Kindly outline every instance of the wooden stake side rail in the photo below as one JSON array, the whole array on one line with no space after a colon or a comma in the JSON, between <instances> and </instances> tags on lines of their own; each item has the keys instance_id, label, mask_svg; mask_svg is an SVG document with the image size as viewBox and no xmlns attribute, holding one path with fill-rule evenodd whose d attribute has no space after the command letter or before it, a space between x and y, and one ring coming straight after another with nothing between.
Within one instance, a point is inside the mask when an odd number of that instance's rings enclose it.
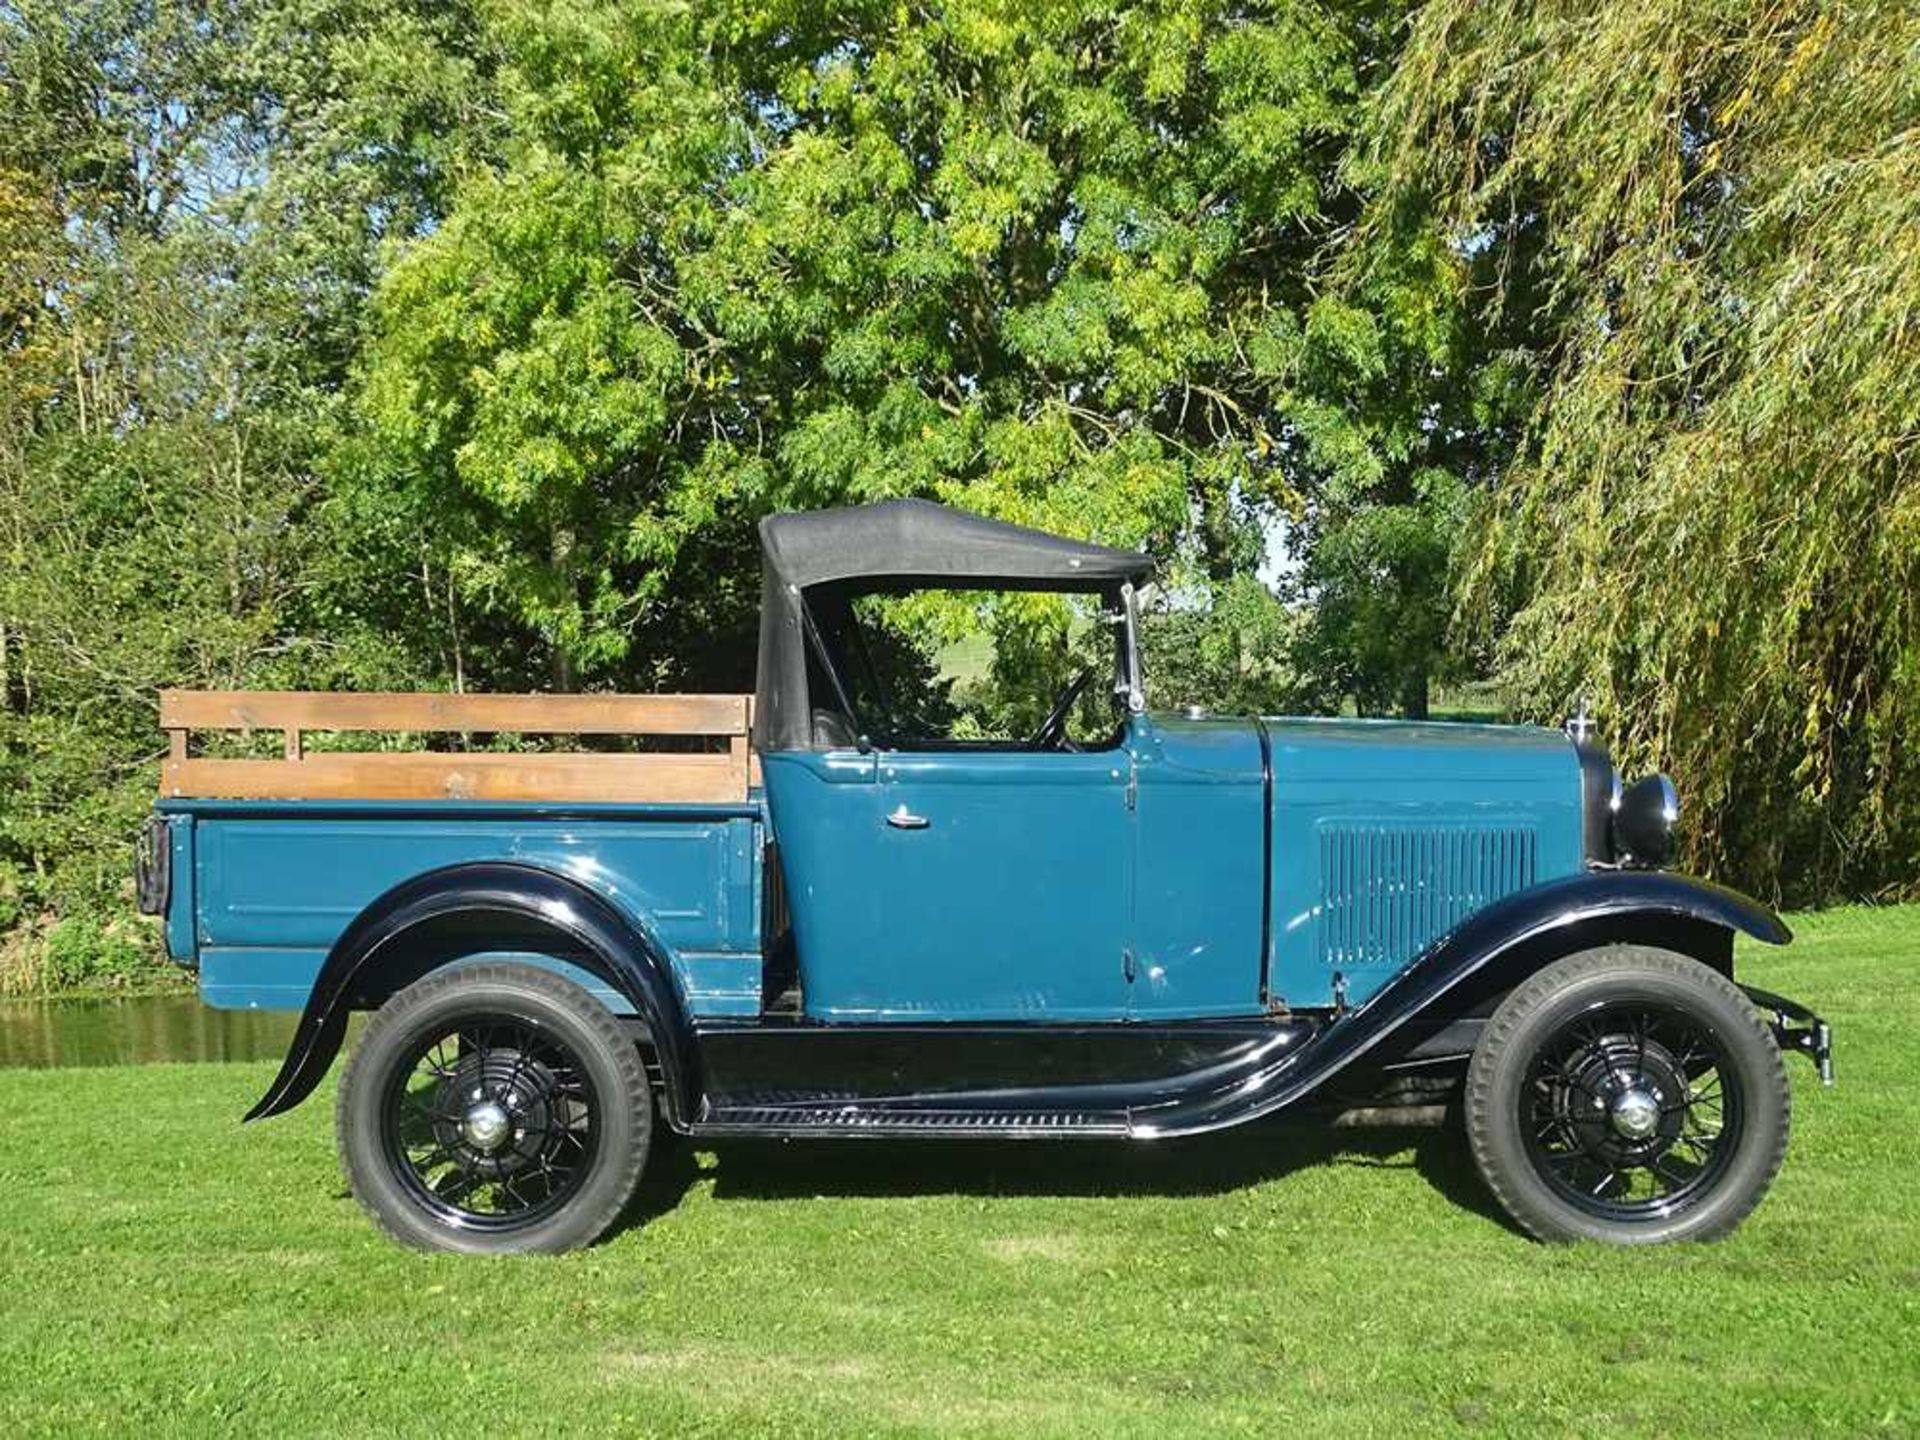
<instances>
[{"instance_id":1,"label":"wooden stake side rail","mask_svg":"<svg viewBox=\"0 0 1920 1440\"><path fill-rule=\"evenodd\" d=\"M742 801L759 777L750 746L751 696L735 695L464 695L433 693L220 692L162 691L159 718L171 741L160 784L163 797L258 799L446 799L725 803ZM514 734L716 736L728 739L726 752L680 753L306 752L305 735L311 731L398 732L506 732ZM195 730L280 731L284 736L283 759L204 758L190 754L189 735Z\"/></svg>"}]
</instances>

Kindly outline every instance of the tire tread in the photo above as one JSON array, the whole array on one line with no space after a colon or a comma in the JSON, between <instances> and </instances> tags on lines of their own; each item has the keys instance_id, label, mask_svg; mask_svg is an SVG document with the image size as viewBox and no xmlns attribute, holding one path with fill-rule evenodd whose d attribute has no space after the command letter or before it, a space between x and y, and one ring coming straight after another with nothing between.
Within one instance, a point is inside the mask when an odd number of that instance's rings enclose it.
<instances>
[{"instance_id":1,"label":"tire tread","mask_svg":"<svg viewBox=\"0 0 1920 1440\"><path fill-rule=\"evenodd\" d=\"M360 1185L349 1150L350 1111L358 1084L365 1082L355 1063L372 1041L448 991L490 981L535 989L566 1008L604 1040L624 1083L626 1100L641 1129L638 1143L629 1145L621 1161L625 1172L593 1211L575 1214L567 1229L584 1235L559 1245L528 1245L527 1250L562 1250L592 1243L606 1232L623 1212L637 1186L648 1156L652 1129L652 1097L643 1057L618 1020L579 985L545 969L506 962L484 962L450 967L433 972L397 994L372 1015L347 1066L335 1098L335 1148L342 1170L358 1205L386 1236L409 1249L425 1249L420 1236L404 1227Z\"/></svg>"},{"instance_id":2,"label":"tire tread","mask_svg":"<svg viewBox=\"0 0 1920 1440\"><path fill-rule=\"evenodd\" d=\"M1727 977L1689 956L1648 946L1620 944L1577 953L1545 967L1515 989L1497 1009L1473 1054L1466 1080L1463 1105L1470 1148L1475 1164L1503 1212L1534 1239L1555 1244L1575 1237L1540 1222L1526 1198L1516 1192L1503 1159L1494 1152L1492 1139L1497 1121L1493 1098L1497 1068L1522 1024L1569 987L1595 974L1627 969L1649 970L1717 990L1732 1002L1771 1052L1775 1039L1744 993ZM1761 1179L1709 1223L1687 1233L1687 1240L1708 1241L1723 1237L1737 1227L1763 1199L1784 1162L1791 1122L1791 1091L1786 1071L1776 1053L1766 1075L1782 1118L1765 1157Z\"/></svg>"}]
</instances>

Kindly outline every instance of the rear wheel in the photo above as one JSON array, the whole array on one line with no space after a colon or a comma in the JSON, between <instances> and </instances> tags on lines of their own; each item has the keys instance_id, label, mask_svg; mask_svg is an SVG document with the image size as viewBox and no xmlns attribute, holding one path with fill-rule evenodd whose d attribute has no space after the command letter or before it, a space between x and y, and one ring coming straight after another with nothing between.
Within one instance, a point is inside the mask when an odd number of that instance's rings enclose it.
<instances>
[{"instance_id":1,"label":"rear wheel","mask_svg":"<svg viewBox=\"0 0 1920 1440\"><path fill-rule=\"evenodd\" d=\"M1514 991L1493 1015L1469 1066L1465 1102L1467 1130L1475 1161L1496 1198L1521 1227L1544 1241L1594 1239L1623 1244L1715 1239L1733 1229L1762 1198L1783 1159L1789 1128L1789 1087L1776 1043L1744 994L1725 977L1686 956L1656 948L1619 946L1580 953L1547 967Z\"/></svg>"},{"instance_id":2,"label":"rear wheel","mask_svg":"<svg viewBox=\"0 0 1920 1440\"><path fill-rule=\"evenodd\" d=\"M592 1243L618 1217L634 1190L646 1160L652 1133L652 1105L641 1055L612 1015L581 987L549 972L525 965L479 964L432 974L389 1000L368 1025L340 1086L336 1117L340 1154L352 1192L376 1222L393 1237L416 1248L481 1253L560 1251Z\"/></svg>"}]
</instances>

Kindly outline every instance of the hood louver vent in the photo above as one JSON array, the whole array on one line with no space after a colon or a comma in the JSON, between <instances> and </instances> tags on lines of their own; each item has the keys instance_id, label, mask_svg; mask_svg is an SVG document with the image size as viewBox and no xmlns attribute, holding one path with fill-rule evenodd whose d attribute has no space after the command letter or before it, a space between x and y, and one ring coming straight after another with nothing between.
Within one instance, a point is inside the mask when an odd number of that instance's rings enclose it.
<instances>
[{"instance_id":1,"label":"hood louver vent","mask_svg":"<svg viewBox=\"0 0 1920 1440\"><path fill-rule=\"evenodd\" d=\"M1537 872L1536 835L1532 826L1433 826L1351 823L1322 827L1319 832L1321 886L1319 926L1321 961L1335 970L1400 966L1486 904L1534 885Z\"/></svg>"}]
</instances>

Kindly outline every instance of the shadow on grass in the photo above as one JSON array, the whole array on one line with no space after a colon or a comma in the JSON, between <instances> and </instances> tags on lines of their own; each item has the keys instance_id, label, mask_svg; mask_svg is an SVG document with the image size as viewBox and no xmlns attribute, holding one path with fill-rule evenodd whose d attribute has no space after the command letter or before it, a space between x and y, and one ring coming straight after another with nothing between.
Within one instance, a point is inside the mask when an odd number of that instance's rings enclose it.
<instances>
[{"instance_id":1,"label":"shadow on grass","mask_svg":"<svg viewBox=\"0 0 1920 1440\"><path fill-rule=\"evenodd\" d=\"M695 1142L676 1136L652 1155L644 1182L617 1231L643 1224L675 1207L693 1184L710 1179L717 1200L746 1202L824 1197L900 1197L922 1195L1103 1197L1220 1195L1323 1166L1411 1169L1450 1202L1510 1229L1514 1228L1486 1191L1457 1128L1335 1128L1296 1121L1258 1124L1218 1135L1146 1143L1121 1141L964 1141L864 1140Z\"/></svg>"}]
</instances>

